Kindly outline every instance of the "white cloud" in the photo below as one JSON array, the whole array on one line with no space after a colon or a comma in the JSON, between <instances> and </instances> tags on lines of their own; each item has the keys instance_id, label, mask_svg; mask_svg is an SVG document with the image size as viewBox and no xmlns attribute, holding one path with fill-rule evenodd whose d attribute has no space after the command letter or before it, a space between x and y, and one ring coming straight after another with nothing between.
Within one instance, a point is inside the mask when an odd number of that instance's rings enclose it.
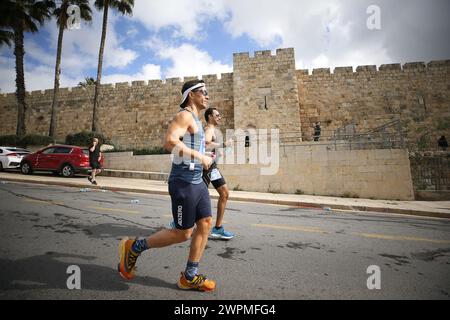
<instances>
[{"instance_id":1,"label":"white cloud","mask_svg":"<svg viewBox=\"0 0 450 320\"><path fill-rule=\"evenodd\" d=\"M209 28L218 21L222 23L225 32L239 42L239 46L249 39L247 52L256 46L265 49L272 49L291 47L295 48L297 68L306 68L348 66L416 61L429 61L435 59L448 59L450 55L450 42L445 40L450 32L450 20L448 16L450 5L449 0L432 0L425 2L418 0L376 0L381 9L381 30L371 31L366 28L367 8L373 0L333 0L325 1L287 0L280 1L266 0L198 0L194 2L183 0L160 0L144 1L136 1L132 18L118 19L118 13L110 12L105 52L103 82L118 82L157 78L192 76L228 72L232 72L232 66L217 60L216 55L231 57L234 49L221 48L219 39L214 39L215 49L204 49L203 44L211 48L210 37L223 34ZM74 86L86 76L95 76L101 32L102 13L94 9L92 24L82 24L80 30L65 31L62 63L62 86ZM25 40L26 52L27 89L44 89L53 87L55 53L58 30L54 21L45 25L44 30L50 34L47 42L41 44L29 37ZM3 92L15 90L14 58L11 48L7 53L3 47L0 51L0 87ZM136 43L143 24L147 29L149 38L153 37L149 43ZM145 54L151 52L143 67L135 65L144 45L148 50ZM108 68L118 68L112 75ZM154 59L164 60L161 67L156 65L162 62ZM119 37L119 27L124 30ZM225 53L218 50L230 50Z\"/></svg>"},{"instance_id":2,"label":"white cloud","mask_svg":"<svg viewBox=\"0 0 450 320\"><path fill-rule=\"evenodd\" d=\"M450 2L443 0L433 0L425 2L419 0L397 1L378 0L377 4L381 9L381 18L382 30L372 31L368 29L366 23L369 16L366 11L369 5L373 4L373 0L338 0L324 1L286 0L279 2L271 0L227 0L226 9L229 13L225 23L226 30L235 38L245 35L256 42L262 48L273 49L277 47L294 47L296 51L297 65L305 68L343 66L355 66L363 64L377 64L413 61L420 60L445 59L450 56L450 43L445 40L450 32L450 20L448 16Z\"/></svg>"},{"instance_id":3,"label":"white cloud","mask_svg":"<svg viewBox=\"0 0 450 320\"><path fill-rule=\"evenodd\" d=\"M152 42L157 54L162 59L172 61L172 66L165 70L164 75L167 78L174 77L197 76L212 74L218 74L232 72L232 66L213 60L209 53L194 46L194 45L186 43L176 47L169 46L160 41L154 40Z\"/></svg>"},{"instance_id":4,"label":"white cloud","mask_svg":"<svg viewBox=\"0 0 450 320\"><path fill-rule=\"evenodd\" d=\"M102 24L102 13L93 9L93 22L89 24L81 23L81 29L65 30L64 34L61 66L62 70L60 83L62 87L74 87L88 75L94 76L91 70L96 70L97 66ZM26 91L50 89L54 87L54 71L56 60L56 54L57 40L59 31L54 19L44 26L39 35L43 39L42 34L49 33L46 43L38 43L34 36L25 38L25 71ZM104 55L103 74L110 67L122 69L128 66L138 58L138 52L124 47L127 39L119 39L116 31L118 18L114 13L109 13L108 28ZM8 51L2 48L0 59L0 87L3 92L15 92L15 62L12 49Z\"/></svg>"},{"instance_id":5,"label":"white cloud","mask_svg":"<svg viewBox=\"0 0 450 320\"><path fill-rule=\"evenodd\" d=\"M54 67L47 66L42 64L41 65L25 64L25 87L27 91L42 90L54 88ZM13 58L8 58L0 56L0 88L2 93L16 92L15 78L16 80L15 61ZM80 80L77 79L65 74L61 74L60 81L60 87L73 87L77 85Z\"/></svg>"},{"instance_id":6,"label":"white cloud","mask_svg":"<svg viewBox=\"0 0 450 320\"><path fill-rule=\"evenodd\" d=\"M54 68L42 65L36 66L27 68L25 73L26 89L28 91L48 89L53 89L54 85ZM78 84L77 79L61 74L60 79L60 87L73 87Z\"/></svg>"},{"instance_id":7,"label":"white cloud","mask_svg":"<svg viewBox=\"0 0 450 320\"><path fill-rule=\"evenodd\" d=\"M178 0L154 0L150 1L135 1L135 6L133 12L133 19L136 19L142 23L149 29L157 32L165 28L170 29L173 37L183 37L188 39L203 38L201 32L208 22L214 19L219 18L223 19L226 13L224 7L224 0L198 0L194 1Z\"/></svg>"},{"instance_id":8,"label":"white cloud","mask_svg":"<svg viewBox=\"0 0 450 320\"><path fill-rule=\"evenodd\" d=\"M101 12L94 10L92 23L87 24L83 22L80 29L66 30L64 34L63 49L63 67L70 69L90 68L97 67L102 27L102 23L103 17ZM134 50L128 49L123 46L127 39L120 40L116 32L118 18L113 11L109 13L104 55L104 61L103 68L114 67L123 68L129 65L138 57L138 53ZM58 30L55 23L45 29L50 33L51 44L52 48L56 48L57 44Z\"/></svg>"},{"instance_id":9,"label":"white cloud","mask_svg":"<svg viewBox=\"0 0 450 320\"><path fill-rule=\"evenodd\" d=\"M146 81L156 79L161 79L161 67L157 65L149 64L144 65L141 71L135 74L130 75L128 74L119 74L105 75L102 79L102 83L107 84L117 83L124 82L129 82L142 80Z\"/></svg>"},{"instance_id":10,"label":"white cloud","mask_svg":"<svg viewBox=\"0 0 450 320\"><path fill-rule=\"evenodd\" d=\"M15 79L16 73L14 67L14 59L0 55L0 85L1 93L4 93L15 92Z\"/></svg>"}]
</instances>

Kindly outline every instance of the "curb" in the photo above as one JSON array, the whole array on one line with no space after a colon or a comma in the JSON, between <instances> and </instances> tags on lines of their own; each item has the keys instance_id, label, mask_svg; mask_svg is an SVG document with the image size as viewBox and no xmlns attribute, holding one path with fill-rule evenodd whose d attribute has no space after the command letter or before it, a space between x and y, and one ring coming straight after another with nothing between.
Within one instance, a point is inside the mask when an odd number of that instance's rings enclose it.
<instances>
[{"instance_id":1,"label":"curb","mask_svg":"<svg viewBox=\"0 0 450 320\"><path fill-rule=\"evenodd\" d=\"M236 201L289 206L303 208L318 209L323 210L324 207L337 210L342 210L360 212L371 212L391 214L407 215L446 219L450 219L450 213L424 211L418 210L381 207L357 206L344 205L324 203L312 203L284 200L264 199L248 198L229 195L228 201ZM59 186L79 188L87 188L95 190L106 190L116 192L126 192L161 195L169 195L168 191L136 189L124 187L118 187L98 186L92 185L86 186L86 183L76 183L60 181L42 181L22 179L13 179L4 177L1 181L24 183ZM211 198L216 200L220 197L214 194L210 194Z\"/></svg>"}]
</instances>

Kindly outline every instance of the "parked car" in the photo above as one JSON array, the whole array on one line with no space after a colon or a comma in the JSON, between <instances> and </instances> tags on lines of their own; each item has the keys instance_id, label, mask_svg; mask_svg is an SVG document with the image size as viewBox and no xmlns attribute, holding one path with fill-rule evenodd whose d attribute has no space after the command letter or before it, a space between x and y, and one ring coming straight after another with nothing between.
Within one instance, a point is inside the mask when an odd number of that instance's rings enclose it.
<instances>
[{"instance_id":1,"label":"parked car","mask_svg":"<svg viewBox=\"0 0 450 320\"><path fill-rule=\"evenodd\" d=\"M50 171L56 174L60 174L65 177L72 177L78 173L88 174L91 170L89 159L89 149L76 146L58 145L53 145L28 155L21 161L20 167L22 174L31 174L35 171ZM103 156L100 162L103 168Z\"/></svg>"},{"instance_id":2,"label":"parked car","mask_svg":"<svg viewBox=\"0 0 450 320\"><path fill-rule=\"evenodd\" d=\"M0 171L3 171L5 169L19 169L20 165L21 162L24 156L30 154L30 151L24 149L13 147L0 147Z\"/></svg>"}]
</instances>

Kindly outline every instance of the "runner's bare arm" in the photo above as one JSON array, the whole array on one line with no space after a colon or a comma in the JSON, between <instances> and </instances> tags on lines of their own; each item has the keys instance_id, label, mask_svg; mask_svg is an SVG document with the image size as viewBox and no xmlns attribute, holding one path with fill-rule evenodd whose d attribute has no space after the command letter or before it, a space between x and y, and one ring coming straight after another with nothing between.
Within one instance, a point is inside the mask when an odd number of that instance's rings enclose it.
<instances>
[{"instance_id":1,"label":"runner's bare arm","mask_svg":"<svg viewBox=\"0 0 450 320\"><path fill-rule=\"evenodd\" d=\"M190 113L184 112L180 112L175 116L173 120L169 126L165 139L164 147L167 151L172 152L175 148L180 156L193 157L201 162L205 168L209 168L212 162L211 158L204 155L199 152L188 147L181 141L180 142L180 137L184 136L193 123L194 119Z\"/></svg>"}]
</instances>

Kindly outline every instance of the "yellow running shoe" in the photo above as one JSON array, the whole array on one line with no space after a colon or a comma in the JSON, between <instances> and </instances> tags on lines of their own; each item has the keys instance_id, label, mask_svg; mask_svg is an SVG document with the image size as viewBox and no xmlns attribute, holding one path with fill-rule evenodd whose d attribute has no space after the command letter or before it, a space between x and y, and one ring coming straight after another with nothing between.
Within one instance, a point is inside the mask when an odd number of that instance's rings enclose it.
<instances>
[{"instance_id":1,"label":"yellow running shoe","mask_svg":"<svg viewBox=\"0 0 450 320\"><path fill-rule=\"evenodd\" d=\"M119 251L120 261L118 265L118 270L121 276L125 279L130 280L134 277L136 268L136 261L140 254L136 253L132 250L133 243L137 240L131 240L127 237L122 239L119 245Z\"/></svg>"},{"instance_id":2,"label":"yellow running shoe","mask_svg":"<svg viewBox=\"0 0 450 320\"><path fill-rule=\"evenodd\" d=\"M209 291L214 291L216 286L215 282L206 278L206 276L199 274L201 275L196 275L192 281L187 280L183 271L177 284L180 289L185 290Z\"/></svg>"}]
</instances>

